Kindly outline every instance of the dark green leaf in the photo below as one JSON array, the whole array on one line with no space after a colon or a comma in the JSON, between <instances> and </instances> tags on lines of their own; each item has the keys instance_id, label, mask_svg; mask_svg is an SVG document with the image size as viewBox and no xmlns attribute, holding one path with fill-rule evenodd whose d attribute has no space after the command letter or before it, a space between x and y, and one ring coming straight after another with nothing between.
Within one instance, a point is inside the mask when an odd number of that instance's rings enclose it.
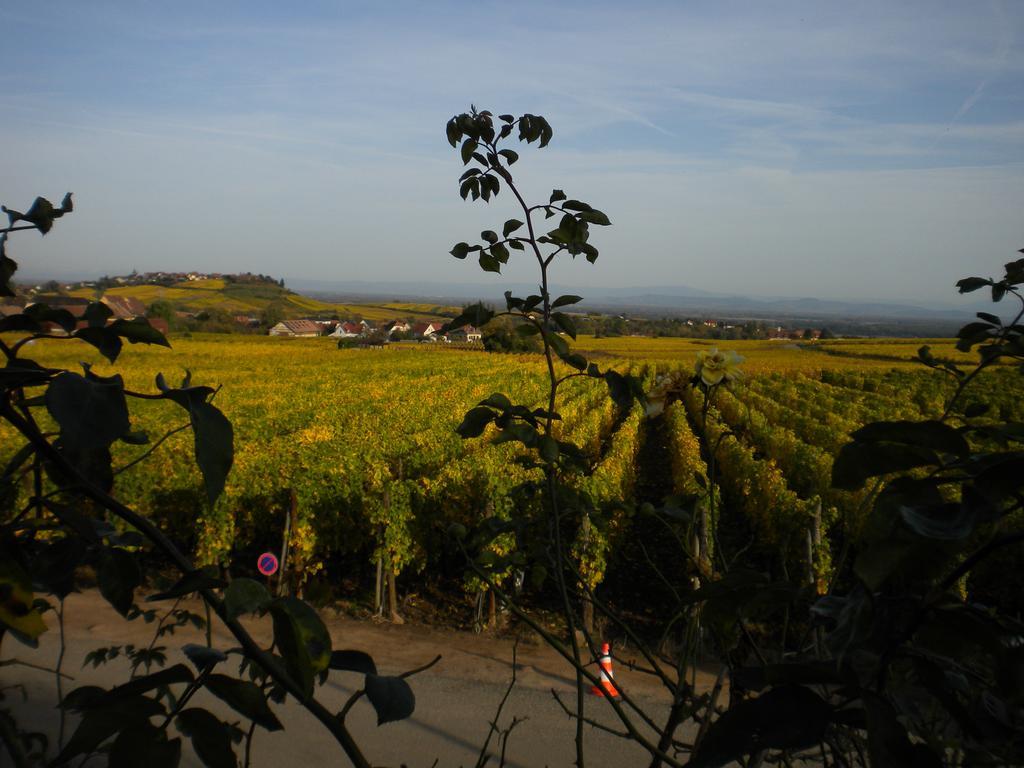
<instances>
[{"instance_id":1,"label":"dark green leaf","mask_svg":"<svg viewBox=\"0 0 1024 768\"><path fill-rule=\"evenodd\" d=\"M538 450L541 457L546 463L555 463L558 459L560 452L558 441L546 435L539 438L538 445Z\"/></svg>"},{"instance_id":2,"label":"dark green leaf","mask_svg":"<svg viewBox=\"0 0 1024 768\"><path fill-rule=\"evenodd\" d=\"M180 761L181 742L179 738L168 740L165 733L157 727L147 723L143 725L122 730L111 747L108 766L112 768L177 768Z\"/></svg>"},{"instance_id":3,"label":"dark green leaf","mask_svg":"<svg viewBox=\"0 0 1024 768\"><path fill-rule=\"evenodd\" d=\"M83 318L91 328L102 328L106 326L107 322L113 315L112 310L105 304L101 302L92 302L86 306L86 308L83 313Z\"/></svg>"},{"instance_id":4,"label":"dark green leaf","mask_svg":"<svg viewBox=\"0 0 1024 768\"><path fill-rule=\"evenodd\" d=\"M373 658L365 652L356 650L341 650L332 652L329 667L330 669L355 672L365 674L377 675L377 669Z\"/></svg>"},{"instance_id":5,"label":"dark green leaf","mask_svg":"<svg viewBox=\"0 0 1024 768\"><path fill-rule=\"evenodd\" d=\"M465 242L460 242L453 247L450 252L455 258L461 259L465 259L469 251L469 245Z\"/></svg>"},{"instance_id":6,"label":"dark green leaf","mask_svg":"<svg viewBox=\"0 0 1024 768\"><path fill-rule=\"evenodd\" d=\"M497 259L488 253L481 251L479 258L479 264L482 270L489 272L500 273L501 269L501 264Z\"/></svg>"},{"instance_id":7,"label":"dark green leaf","mask_svg":"<svg viewBox=\"0 0 1024 768\"><path fill-rule=\"evenodd\" d=\"M41 331L40 324L27 314L23 314L11 315L0 319L0 332L21 332L36 333ZM9 360L8 364L14 361Z\"/></svg>"},{"instance_id":8,"label":"dark green leaf","mask_svg":"<svg viewBox=\"0 0 1024 768\"><path fill-rule=\"evenodd\" d=\"M497 243L490 248L491 255L501 263L503 264L508 263L509 253L506 247L502 243Z\"/></svg>"},{"instance_id":9,"label":"dark green leaf","mask_svg":"<svg viewBox=\"0 0 1024 768\"><path fill-rule=\"evenodd\" d=\"M503 226L503 236L507 238L511 234L523 226L523 222L516 219L508 219Z\"/></svg>"},{"instance_id":10,"label":"dark green leaf","mask_svg":"<svg viewBox=\"0 0 1024 768\"><path fill-rule=\"evenodd\" d=\"M207 710L198 708L188 708L177 714L176 725L181 733L190 738L195 752L207 768L235 768L237 761L232 748L229 727Z\"/></svg>"},{"instance_id":11,"label":"dark green leaf","mask_svg":"<svg viewBox=\"0 0 1024 768\"><path fill-rule=\"evenodd\" d=\"M588 360L583 356L576 353L567 353L569 354L560 355L560 358L569 365L578 370L582 371L588 367Z\"/></svg>"},{"instance_id":12,"label":"dark green leaf","mask_svg":"<svg viewBox=\"0 0 1024 768\"><path fill-rule=\"evenodd\" d=\"M201 671L227 660L227 654L219 650L202 645L189 643L183 646L182 649L188 659Z\"/></svg>"},{"instance_id":13,"label":"dark green leaf","mask_svg":"<svg viewBox=\"0 0 1024 768\"><path fill-rule=\"evenodd\" d=\"M543 117L538 118L541 122L539 147L542 148L547 146L553 136L553 132L547 121Z\"/></svg>"},{"instance_id":14,"label":"dark green leaf","mask_svg":"<svg viewBox=\"0 0 1024 768\"><path fill-rule=\"evenodd\" d=\"M551 307L556 308L581 302L583 297L574 295L561 295L552 302Z\"/></svg>"},{"instance_id":15,"label":"dark green leaf","mask_svg":"<svg viewBox=\"0 0 1024 768\"><path fill-rule=\"evenodd\" d=\"M963 412L964 416L968 418L975 418L983 415L990 410L990 404L984 403L971 403L964 407Z\"/></svg>"},{"instance_id":16,"label":"dark green leaf","mask_svg":"<svg viewBox=\"0 0 1024 768\"><path fill-rule=\"evenodd\" d=\"M758 692L770 686L793 685L837 685L844 682L837 672L835 663L816 661L812 662L782 663L736 669L731 672L730 678L733 683L746 690Z\"/></svg>"},{"instance_id":17,"label":"dark green leaf","mask_svg":"<svg viewBox=\"0 0 1024 768\"><path fill-rule=\"evenodd\" d=\"M445 325L443 330L448 331L463 327L466 325L473 325L477 327L481 327L485 325L494 317L494 311L486 307L482 303L478 303L465 308L459 316Z\"/></svg>"},{"instance_id":18,"label":"dark green leaf","mask_svg":"<svg viewBox=\"0 0 1024 768\"><path fill-rule=\"evenodd\" d=\"M899 720L897 714L890 704L883 699L873 694L865 694L863 698L867 722L868 752L871 765L880 768L940 768L944 763L923 744L912 744L905 728Z\"/></svg>"},{"instance_id":19,"label":"dark green leaf","mask_svg":"<svg viewBox=\"0 0 1024 768\"><path fill-rule=\"evenodd\" d=\"M475 140L465 140L461 147L461 157L464 164L468 164L479 145Z\"/></svg>"},{"instance_id":20,"label":"dark green leaf","mask_svg":"<svg viewBox=\"0 0 1024 768\"><path fill-rule=\"evenodd\" d=\"M601 226L609 226L611 223L607 216L602 212L595 210L581 212L578 216L578 219L593 224Z\"/></svg>"},{"instance_id":21,"label":"dark green leaf","mask_svg":"<svg viewBox=\"0 0 1024 768\"><path fill-rule=\"evenodd\" d=\"M556 333L551 331L545 330L543 335L549 346L560 356L568 354L569 350L568 342Z\"/></svg>"},{"instance_id":22,"label":"dark green leaf","mask_svg":"<svg viewBox=\"0 0 1024 768\"><path fill-rule=\"evenodd\" d=\"M957 337L963 339L969 339L982 340L991 336L996 330L992 325L986 322L972 322L962 327L957 333Z\"/></svg>"},{"instance_id":23,"label":"dark green leaf","mask_svg":"<svg viewBox=\"0 0 1024 768\"><path fill-rule=\"evenodd\" d=\"M496 197L499 193L500 189L500 182L498 178L494 175L490 175L485 178L485 182L489 185L492 195Z\"/></svg>"},{"instance_id":24,"label":"dark green leaf","mask_svg":"<svg viewBox=\"0 0 1024 768\"><path fill-rule=\"evenodd\" d=\"M229 420L214 406L205 399L215 392L209 387L188 387L188 378L181 389L170 389L161 374L157 374L157 386L167 398L172 400L189 412L194 437L196 462L203 476L209 502L212 506L222 491L233 461L233 429Z\"/></svg>"},{"instance_id":25,"label":"dark green leaf","mask_svg":"<svg viewBox=\"0 0 1024 768\"><path fill-rule=\"evenodd\" d=\"M956 284L956 286L961 294L972 292L992 283L991 279L986 279L978 277L970 277L959 280Z\"/></svg>"},{"instance_id":26,"label":"dark green leaf","mask_svg":"<svg viewBox=\"0 0 1024 768\"><path fill-rule=\"evenodd\" d=\"M36 304L26 308L24 314L37 323L51 322L56 324L62 328L66 333L72 333L75 329L77 322L76 318L66 309L50 309L46 304Z\"/></svg>"},{"instance_id":27,"label":"dark green leaf","mask_svg":"<svg viewBox=\"0 0 1024 768\"><path fill-rule=\"evenodd\" d=\"M457 434L464 439L469 438L479 437L490 423L495 419L495 413L491 408L477 406L467 412L461 423L456 429Z\"/></svg>"},{"instance_id":28,"label":"dark green leaf","mask_svg":"<svg viewBox=\"0 0 1024 768\"><path fill-rule=\"evenodd\" d=\"M992 314L983 312L979 312L975 314L978 318L988 322L993 325L1000 326L1002 325L1000 318Z\"/></svg>"},{"instance_id":29,"label":"dark green leaf","mask_svg":"<svg viewBox=\"0 0 1024 768\"><path fill-rule=\"evenodd\" d=\"M925 448L930 448L941 453L953 454L962 458L970 454L970 447L961 433L954 428L943 422L935 420L928 421L885 421L873 422L852 433L852 440L863 443L879 443L884 442L905 444Z\"/></svg>"},{"instance_id":30,"label":"dark green leaf","mask_svg":"<svg viewBox=\"0 0 1024 768\"><path fill-rule=\"evenodd\" d=\"M271 710L261 689L255 683L236 679L220 674L211 674L206 678L205 687L214 695L226 703L235 711L269 731L283 730L283 726Z\"/></svg>"},{"instance_id":31,"label":"dark green leaf","mask_svg":"<svg viewBox=\"0 0 1024 768\"><path fill-rule=\"evenodd\" d=\"M570 316L560 312L556 312L551 315L559 328L575 340L576 338L576 328L574 322Z\"/></svg>"},{"instance_id":32,"label":"dark green leaf","mask_svg":"<svg viewBox=\"0 0 1024 768\"><path fill-rule=\"evenodd\" d=\"M543 301L543 296L534 294L530 294L525 300L523 306L524 310L528 312L539 306Z\"/></svg>"},{"instance_id":33,"label":"dark green leaf","mask_svg":"<svg viewBox=\"0 0 1024 768\"><path fill-rule=\"evenodd\" d=\"M965 538L974 531L977 519L977 515L969 505L960 503L950 503L941 505L918 507L904 506L900 508L901 516L906 524L917 534L926 538L945 540L957 540Z\"/></svg>"},{"instance_id":34,"label":"dark green leaf","mask_svg":"<svg viewBox=\"0 0 1024 768\"><path fill-rule=\"evenodd\" d=\"M297 598L285 597L274 601L270 608L273 619L274 639L289 673L308 696L312 693L314 676L328 667L330 661L331 643L329 634L313 608Z\"/></svg>"},{"instance_id":35,"label":"dark green leaf","mask_svg":"<svg viewBox=\"0 0 1024 768\"><path fill-rule=\"evenodd\" d=\"M585 212L594 210L587 204L577 200L567 200L560 205L564 210Z\"/></svg>"},{"instance_id":36,"label":"dark green leaf","mask_svg":"<svg viewBox=\"0 0 1024 768\"><path fill-rule=\"evenodd\" d=\"M832 487L851 490L858 488L870 477L908 470L916 467L939 465L939 459L935 452L929 448L889 443L867 443L853 442L845 445L841 448L834 462L832 472Z\"/></svg>"},{"instance_id":37,"label":"dark green leaf","mask_svg":"<svg viewBox=\"0 0 1024 768\"><path fill-rule=\"evenodd\" d=\"M1024 259L1018 259L1004 265L1005 271L1005 281L1012 285L1016 285L1024 281ZM1024 253L1024 249L1020 249L1017 253Z\"/></svg>"},{"instance_id":38,"label":"dark green leaf","mask_svg":"<svg viewBox=\"0 0 1024 768\"><path fill-rule=\"evenodd\" d=\"M559 201L566 199L566 195L561 189L556 189L552 191L549 202L551 205Z\"/></svg>"},{"instance_id":39,"label":"dark green leaf","mask_svg":"<svg viewBox=\"0 0 1024 768\"><path fill-rule=\"evenodd\" d=\"M192 425L195 439L195 458L203 477L209 503L213 505L222 492L233 462L233 429L230 422L219 409L207 402L193 403L191 410Z\"/></svg>"},{"instance_id":40,"label":"dark green leaf","mask_svg":"<svg viewBox=\"0 0 1024 768\"><path fill-rule=\"evenodd\" d=\"M810 747L821 742L830 721L831 708L822 698L808 688L797 686L785 686L772 689L759 697L734 704L717 720L712 723L689 764L695 768L718 768L745 756L767 749L794 750Z\"/></svg>"},{"instance_id":41,"label":"dark green leaf","mask_svg":"<svg viewBox=\"0 0 1024 768\"><path fill-rule=\"evenodd\" d=\"M534 427L527 423L515 422L506 425L493 439L493 444L499 444L512 441L522 442L526 447L532 447L537 444L539 438L539 434Z\"/></svg>"},{"instance_id":42,"label":"dark green leaf","mask_svg":"<svg viewBox=\"0 0 1024 768\"><path fill-rule=\"evenodd\" d=\"M225 610L229 618L233 619L243 614L265 610L269 605L272 599L265 586L261 583L252 579L235 577L224 592L224 600Z\"/></svg>"},{"instance_id":43,"label":"dark green leaf","mask_svg":"<svg viewBox=\"0 0 1024 768\"><path fill-rule=\"evenodd\" d=\"M11 297L16 296L16 292L11 285L10 281L18 267L17 263L8 257L5 252L6 236L5 232L0 235L0 296Z\"/></svg>"},{"instance_id":44,"label":"dark green leaf","mask_svg":"<svg viewBox=\"0 0 1024 768\"><path fill-rule=\"evenodd\" d=\"M609 390L609 395L617 406L625 408L630 406L635 396L635 388L631 383L630 378L621 374L614 370L606 370L603 375Z\"/></svg>"},{"instance_id":45,"label":"dark green leaf","mask_svg":"<svg viewBox=\"0 0 1024 768\"><path fill-rule=\"evenodd\" d=\"M96 704L103 707L115 700L135 696L159 688L181 683L190 683L195 679L192 671L184 664L180 663L154 673L134 678L130 681L112 689Z\"/></svg>"},{"instance_id":46,"label":"dark green leaf","mask_svg":"<svg viewBox=\"0 0 1024 768\"><path fill-rule=\"evenodd\" d=\"M73 337L77 338L93 346L112 363L116 362L123 345L117 334L106 327L89 327L79 328L73 333Z\"/></svg>"},{"instance_id":47,"label":"dark green leaf","mask_svg":"<svg viewBox=\"0 0 1024 768\"><path fill-rule=\"evenodd\" d=\"M495 409L505 411L510 409L513 407L511 402L507 396L502 393L493 393L478 404L482 406L488 406Z\"/></svg>"},{"instance_id":48,"label":"dark green leaf","mask_svg":"<svg viewBox=\"0 0 1024 768\"><path fill-rule=\"evenodd\" d=\"M89 711L82 718L72 736L54 761L54 765L65 765L73 758L79 755L87 755L92 753L104 742L124 728L137 727L145 721L140 718L125 718L119 713L105 710Z\"/></svg>"},{"instance_id":49,"label":"dark green leaf","mask_svg":"<svg viewBox=\"0 0 1024 768\"><path fill-rule=\"evenodd\" d=\"M56 218L54 206L45 198L37 197L27 212L23 214L3 207L3 211L7 212L12 223L19 220L24 220L36 226L40 233L44 235L48 233L52 227L54 218Z\"/></svg>"},{"instance_id":50,"label":"dark green leaf","mask_svg":"<svg viewBox=\"0 0 1024 768\"><path fill-rule=\"evenodd\" d=\"M455 148L462 134L462 133L459 127L459 120L454 116L446 125L446 137L451 146Z\"/></svg>"},{"instance_id":51,"label":"dark green leaf","mask_svg":"<svg viewBox=\"0 0 1024 768\"><path fill-rule=\"evenodd\" d=\"M411 716L415 708L415 697L408 683L400 677L388 677L369 673L366 677L365 688L367 697L376 711L378 718L378 725L401 720Z\"/></svg>"},{"instance_id":52,"label":"dark green leaf","mask_svg":"<svg viewBox=\"0 0 1024 768\"><path fill-rule=\"evenodd\" d=\"M126 616L133 605L134 590L141 582L141 573L133 555L123 549L109 548L102 551L97 572L97 580L101 594L122 616Z\"/></svg>"},{"instance_id":53,"label":"dark green leaf","mask_svg":"<svg viewBox=\"0 0 1024 768\"><path fill-rule=\"evenodd\" d=\"M132 431L125 434L120 437L120 440L127 444L134 445L145 445L150 442L148 434L144 431L140 430L138 431Z\"/></svg>"},{"instance_id":54,"label":"dark green leaf","mask_svg":"<svg viewBox=\"0 0 1024 768\"><path fill-rule=\"evenodd\" d=\"M974 481L974 487L992 501L996 501L1019 493L1021 479L1024 475L1024 457L1018 452L1014 452L997 456L994 461L979 472Z\"/></svg>"},{"instance_id":55,"label":"dark green leaf","mask_svg":"<svg viewBox=\"0 0 1024 768\"><path fill-rule=\"evenodd\" d=\"M120 319L109 326L109 330L133 344L140 343L153 344L171 348L165 336L145 319L130 320Z\"/></svg>"},{"instance_id":56,"label":"dark green leaf","mask_svg":"<svg viewBox=\"0 0 1024 768\"><path fill-rule=\"evenodd\" d=\"M163 600L181 597L202 590L223 588L227 586L226 582L214 575L216 569L197 569L187 573L169 590L151 595L146 598L147 602Z\"/></svg>"},{"instance_id":57,"label":"dark green leaf","mask_svg":"<svg viewBox=\"0 0 1024 768\"><path fill-rule=\"evenodd\" d=\"M94 708L95 704L101 700L107 693L105 689L97 686L80 686L66 694L63 700L57 706L68 711L81 712Z\"/></svg>"},{"instance_id":58,"label":"dark green leaf","mask_svg":"<svg viewBox=\"0 0 1024 768\"><path fill-rule=\"evenodd\" d=\"M505 158L508 164L509 165L513 165L519 158L519 154L509 149L503 149L499 150L498 154Z\"/></svg>"},{"instance_id":59,"label":"dark green leaf","mask_svg":"<svg viewBox=\"0 0 1024 768\"><path fill-rule=\"evenodd\" d=\"M67 536L62 538L54 539L40 550L33 558L29 564L35 581L41 582L49 592L62 599L76 590L76 569L83 563L86 551L85 543L78 536Z\"/></svg>"}]
</instances>

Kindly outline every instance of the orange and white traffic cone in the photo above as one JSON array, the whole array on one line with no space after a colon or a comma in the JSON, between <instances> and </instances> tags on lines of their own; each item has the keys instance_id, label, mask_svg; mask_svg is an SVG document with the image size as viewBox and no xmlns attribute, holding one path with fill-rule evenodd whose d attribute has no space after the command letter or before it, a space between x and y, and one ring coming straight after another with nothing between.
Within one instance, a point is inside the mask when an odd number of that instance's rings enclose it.
<instances>
[{"instance_id":1,"label":"orange and white traffic cone","mask_svg":"<svg viewBox=\"0 0 1024 768\"><path fill-rule=\"evenodd\" d=\"M601 657L599 661L600 671L600 687L596 686L592 686L591 693L597 696L608 696L616 699L620 698L620 694L614 684L613 677L612 663L609 643L603 643L601 650Z\"/></svg>"}]
</instances>

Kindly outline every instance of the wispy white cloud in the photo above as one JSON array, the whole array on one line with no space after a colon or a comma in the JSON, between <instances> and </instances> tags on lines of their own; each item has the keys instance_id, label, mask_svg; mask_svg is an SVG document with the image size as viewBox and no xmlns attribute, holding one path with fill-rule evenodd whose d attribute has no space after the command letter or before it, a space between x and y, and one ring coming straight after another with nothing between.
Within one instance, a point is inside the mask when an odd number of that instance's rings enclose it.
<instances>
[{"instance_id":1,"label":"wispy white cloud","mask_svg":"<svg viewBox=\"0 0 1024 768\"><path fill-rule=\"evenodd\" d=\"M950 128L969 112L972 107L976 104L990 84L1004 70L1013 42L1013 27L1008 22L1004 8L1000 0L993 0L993 5L998 24L997 38L988 74L977 84L971 93L963 102L946 125L944 132L948 132ZM929 147L933 147L942 138L942 134L938 134Z\"/></svg>"},{"instance_id":2,"label":"wispy white cloud","mask_svg":"<svg viewBox=\"0 0 1024 768\"><path fill-rule=\"evenodd\" d=\"M607 248L598 268L572 272L583 282L628 284L637 269L658 280L715 289L947 296L949 284L979 252L998 258L1019 245L1019 212L1012 204L1024 191L1024 94L1011 73L1024 71L1017 39L1023 7L875 1L851 5L621 3L472 5L450 2L253 9L184 2L127 12L118 4L49 3L32 12L3 13L9 36L0 57L6 112L0 136L11 157L0 180L0 199L18 200L46 185L73 185L86 216L76 217L75 259L87 256L104 270L212 258L225 268L279 269L283 254L296 275L475 279L443 256L453 241L509 215L507 194L491 207L462 203L455 191L461 163L442 139L443 121L472 102L505 111L543 113L555 127L555 142L540 154L526 149L518 169L531 196L561 186L605 209L616 225L600 235Z\"/></svg>"}]
</instances>

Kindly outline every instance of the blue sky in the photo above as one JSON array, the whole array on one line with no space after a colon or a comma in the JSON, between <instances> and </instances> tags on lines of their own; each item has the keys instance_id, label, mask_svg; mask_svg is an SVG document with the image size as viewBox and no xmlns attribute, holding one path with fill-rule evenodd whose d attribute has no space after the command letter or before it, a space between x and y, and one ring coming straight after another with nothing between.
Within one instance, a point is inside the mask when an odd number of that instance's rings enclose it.
<instances>
[{"instance_id":1,"label":"blue sky","mask_svg":"<svg viewBox=\"0 0 1024 768\"><path fill-rule=\"evenodd\" d=\"M444 122L473 103L500 112L544 114L556 131L550 148L525 150L516 168L527 196L544 199L555 186L606 211L615 225L593 235L603 255L596 265L568 262L555 272L559 283L576 286L688 285L712 291L954 303L953 283L963 275L996 273L1024 244L1024 3L979 1L970 3L906 2L354 3L0 3L3 168L0 200L13 207L73 190L79 210L45 239L14 239L11 252L31 274L115 273L161 269L247 270L324 281L403 279L439 283L500 281L446 255L452 245L517 214L504 193L490 206L465 203L456 194L461 162L443 139ZM508 268L511 280L533 279L526 263Z\"/></svg>"}]
</instances>

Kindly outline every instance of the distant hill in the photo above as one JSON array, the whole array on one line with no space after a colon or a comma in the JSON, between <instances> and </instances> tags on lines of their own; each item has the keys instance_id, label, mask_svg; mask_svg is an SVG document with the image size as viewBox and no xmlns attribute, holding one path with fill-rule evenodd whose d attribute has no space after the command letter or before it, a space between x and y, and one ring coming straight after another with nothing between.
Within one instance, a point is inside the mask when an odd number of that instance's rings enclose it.
<instances>
[{"instance_id":1,"label":"distant hill","mask_svg":"<svg viewBox=\"0 0 1024 768\"><path fill-rule=\"evenodd\" d=\"M338 303L309 297L271 283L236 283L218 279L207 279L181 282L170 286L147 284L112 287L102 291L103 295L135 297L148 306L156 301L163 300L173 305L177 310L196 313L216 309L232 314L257 317L272 304L278 307L285 318L314 317L330 318L334 315L344 318L359 317L371 321L407 318L428 321L457 314L460 307L439 304L403 302L369 303ZM98 297L95 289L80 288L69 292L71 296L90 299Z\"/></svg>"}]
</instances>

